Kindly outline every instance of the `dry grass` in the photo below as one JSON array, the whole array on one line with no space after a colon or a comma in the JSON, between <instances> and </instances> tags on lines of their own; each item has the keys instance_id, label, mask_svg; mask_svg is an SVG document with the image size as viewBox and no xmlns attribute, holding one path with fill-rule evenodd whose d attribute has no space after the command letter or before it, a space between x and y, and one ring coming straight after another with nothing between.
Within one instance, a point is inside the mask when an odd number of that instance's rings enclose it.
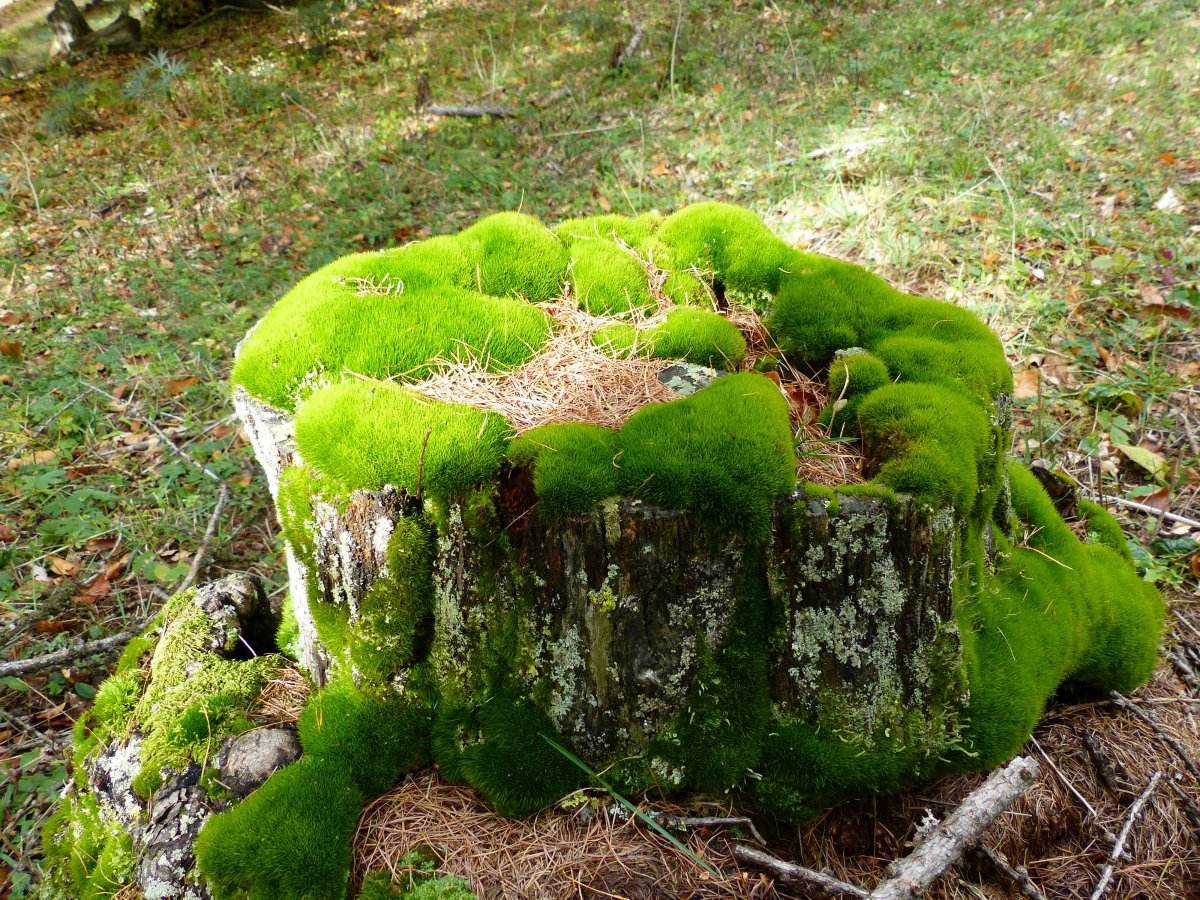
<instances>
[{"instance_id":1,"label":"dry grass","mask_svg":"<svg viewBox=\"0 0 1200 900\"><path fill-rule=\"evenodd\" d=\"M441 783L435 774L424 774L376 800L364 813L355 844L356 875L379 867L403 875L402 857L411 852L437 857L441 871L467 879L482 898L736 898L799 897L755 872L741 870L730 854L731 836L713 831L684 835L690 848L723 872L720 880L713 880L682 854L638 824L597 815L584 822L577 813L547 812L520 822L490 814L471 790ZM1133 828L1107 897L1159 900L1200 896L1200 823L1192 823L1183 796L1200 805L1200 785L1148 726L1105 702L1058 707L1050 711L1026 750L1043 765L1039 779L985 835L985 843L1025 868L1049 900L1082 900L1090 896L1131 802L1158 770L1165 776ZM889 861L908 853L915 830L928 811L941 818L986 776L972 775L944 779L906 793L843 804L792 835L776 835L774 854L868 888L882 879ZM1165 662L1150 683L1133 696L1137 703L1157 713L1162 729L1180 741L1194 761L1200 761L1200 699L1187 691ZM1001 877L968 861L943 876L927 896L941 900L997 900L1018 895ZM1116 774L1116 784L1107 787L1083 741L1092 735ZM1194 605L1178 611L1192 623L1200 619L1200 609ZM1172 640L1196 639L1184 625Z\"/></svg>"},{"instance_id":2,"label":"dry grass","mask_svg":"<svg viewBox=\"0 0 1200 900\"><path fill-rule=\"evenodd\" d=\"M677 395L657 379L659 374L675 361L638 356L614 357L592 344L595 332L614 320L588 314L568 295L542 306L556 319L556 330L537 357L507 372L489 371L486 361L468 355L443 362L435 374L409 387L442 402L465 404L502 414L519 434L544 424L581 422L619 429L637 410L649 404L677 400ZM863 481L863 460L857 440L833 438L815 420L829 399L823 380L786 365L768 374L791 403L793 428L800 441L798 476L801 480L831 486ZM722 313L745 334L749 351L741 369L752 369L756 360L772 349L759 315L747 309L734 307ZM635 316L631 321L641 329L659 324L671 306L660 297L659 308L651 315Z\"/></svg>"},{"instance_id":3,"label":"dry grass","mask_svg":"<svg viewBox=\"0 0 1200 900\"><path fill-rule=\"evenodd\" d=\"M311 686L308 678L303 671L294 667L279 669L278 674L266 684L259 696L253 716L255 723L259 725L273 725L292 724L298 720L310 694Z\"/></svg>"}]
</instances>

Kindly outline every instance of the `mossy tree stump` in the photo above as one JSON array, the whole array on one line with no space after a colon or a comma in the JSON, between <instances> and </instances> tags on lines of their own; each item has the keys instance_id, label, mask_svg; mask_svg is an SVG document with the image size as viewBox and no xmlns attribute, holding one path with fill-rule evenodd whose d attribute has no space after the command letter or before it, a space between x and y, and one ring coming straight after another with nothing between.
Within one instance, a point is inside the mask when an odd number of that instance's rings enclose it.
<instances>
[{"instance_id":1,"label":"mossy tree stump","mask_svg":"<svg viewBox=\"0 0 1200 900\"><path fill-rule=\"evenodd\" d=\"M1157 596L1133 575L1122 539L1103 510L1084 504L1075 534L1027 471L1007 462L1009 371L997 339L966 310L900 293L857 267L790 249L742 209L701 203L668 217L574 219L550 231L525 215L490 216L458 235L340 260L302 281L242 343L234 373L235 401L276 498L286 537L297 650L317 683L341 679L419 699L432 717L432 754L447 777L470 781L502 811L521 813L547 803L581 779L550 742L568 745L626 787L714 793L743 788L765 809L793 819L847 793L888 789L946 766L993 765L1019 749L1050 694L1064 681L1128 688L1151 671L1162 616ZM531 372L550 356L575 378L563 342L612 360L614 385L635 365L707 367L708 376L666 394L604 427L571 412L519 423ZM798 370L826 378L829 399L820 422L859 441L865 484L814 484L797 478L797 456L811 451L789 398Z\"/></svg>"}]
</instances>

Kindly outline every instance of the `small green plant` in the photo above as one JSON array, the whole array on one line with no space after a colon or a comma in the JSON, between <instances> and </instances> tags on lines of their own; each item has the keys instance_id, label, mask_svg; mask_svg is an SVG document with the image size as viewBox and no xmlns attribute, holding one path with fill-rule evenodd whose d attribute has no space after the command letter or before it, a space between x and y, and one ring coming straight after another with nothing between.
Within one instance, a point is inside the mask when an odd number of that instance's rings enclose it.
<instances>
[{"instance_id":1,"label":"small green plant","mask_svg":"<svg viewBox=\"0 0 1200 900\"><path fill-rule=\"evenodd\" d=\"M127 80L122 91L126 98L136 101L143 101L169 99L172 95L172 86L188 72L188 66L185 61L171 56L164 50L160 48L152 52L147 59L135 69Z\"/></svg>"},{"instance_id":2,"label":"small green plant","mask_svg":"<svg viewBox=\"0 0 1200 900\"><path fill-rule=\"evenodd\" d=\"M96 122L95 113L100 88L96 83L77 79L73 79L53 93L42 115L40 122L41 130L50 135L77 135L94 126Z\"/></svg>"}]
</instances>

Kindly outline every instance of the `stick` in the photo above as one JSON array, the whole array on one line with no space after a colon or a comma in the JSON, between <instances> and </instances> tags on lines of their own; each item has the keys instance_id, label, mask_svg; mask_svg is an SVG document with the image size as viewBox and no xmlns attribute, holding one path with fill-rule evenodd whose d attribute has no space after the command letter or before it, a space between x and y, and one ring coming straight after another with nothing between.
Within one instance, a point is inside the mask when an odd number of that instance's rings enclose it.
<instances>
[{"instance_id":1,"label":"stick","mask_svg":"<svg viewBox=\"0 0 1200 900\"><path fill-rule=\"evenodd\" d=\"M641 42L644 32L641 23L635 23L633 33L629 40L623 45L619 45L610 63L610 68L616 69L622 67L636 52Z\"/></svg>"},{"instance_id":2,"label":"stick","mask_svg":"<svg viewBox=\"0 0 1200 900\"><path fill-rule=\"evenodd\" d=\"M1024 866L1013 866L1003 854L985 845L981 844L974 849L975 855L985 861L1005 880L1014 888L1030 900L1048 900L1043 893L1032 880Z\"/></svg>"},{"instance_id":3,"label":"stick","mask_svg":"<svg viewBox=\"0 0 1200 900\"><path fill-rule=\"evenodd\" d=\"M452 117L461 117L474 118L487 116L502 117L511 117L517 115L514 111L506 107L495 105L467 105L463 106L431 105L424 108L422 112L433 115Z\"/></svg>"},{"instance_id":4,"label":"stick","mask_svg":"<svg viewBox=\"0 0 1200 900\"><path fill-rule=\"evenodd\" d=\"M78 659L105 654L121 648L137 633L139 629L130 629L99 639L82 642L76 645L29 658L14 661L0 662L0 677L18 677Z\"/></svg>"},{"instance_id":5,"label":"stick","mask_svg":"<svg viewBox=\"0 0 1200 900\"><path fill-rule=\"evenodd\" d=\"M1168 779L1168 783L1174 792L1185 815L1188 819L1194 829L1200 832L1200 808L1184 791L1173 779Z\"/></svg>"},{"instance_id":6,"label":"stick","mask_svg":"<svg viewBox=\"0 0 1200 900\"><path fill-rule=\"evenodd\" d=\"M741 826L747 828L756 841L765 846L766 842L749 817L727 816L683 816L663 815L655 817L666 827L681 830L693 828L718 827L734 827Z\"/></svg>"},{"instance_id":7,"label":"stick","mask_svg":"<svg viewBox=\"0 0 1200 900\"><path fill-rule=\"evenodd\" d=\"M778 881L789 884L801 883L817 887L826 894L836 896L842 895L868 900L871 896L867 891L829 875L781 860L765 852L736 843L733 847L733 855L739 862L766 872Z\"/></svg>"},{"instance_id":8,"label":"stick","mask_svg":"<svg viewBox=\"0 0 1200 900\"><path fill-rule=\"evenodd\" d=\"M178 591L186 590L194 585L204 565L209 552L209 546L215 535L220 515L230 494L227 487L223 482L220 487L216 503L207 525L206 530L199 547L194 555L187 575L179 587Z\"/></svg>"},{"instance_id":9,"label":"stick","mask_svg":"<svg viewBox=\"0 0 1200 900\"><path fill-rule=\"evenodd\" d=\"M1086 733L1081 736L1081 741L1104 787L1114 794L1118 794L1122 791L1121 780L1118 775L1116 766L1104 751L1102 746L1094 734Z\"/></svg>"},{"instance_id":10,"label":"stick","mask_svg":"<svg viewBox=\"0 0 1200 900\"><path fill-rule=\"evenodd\" d=\"M1118 692L1114 691L1109 694L1112 702L1119 707L1129 712L1149 726L1154 732L1157 738L1170 748L1177 755L1194 777L1200 779L1200 767L1192 760L1178 740L1165 733L1158 722L1156 717L1151 711L1143 709L1135 703Z\"/></svg>"},{"instance_id":11,"label":"stick","mask_svg":"<svg viewBox=\"0 0 1200 900\"><path fill-rule=\"evenodd\" d=\"M1104 895L1113 876L1116 862L1123 856L1123 848L1135 822L1162 776L1162 772L1154 772L1146 787L1130 807L1123 825L1104 868L1100 879L1089 900L1099 900Z\"/></svg>"},{"instance_id":12,"label":"stick","mask_svg":"<svg viewBox=\"0 0 1200 900\"><path fill-rule=\"evenodd\" d=\"M1200 521L1167 511L1162 511L1149 505L1114 495L1104 497L1103 499L1121 506L1147 513L1158 517L1168 519L1196 528L1200 528Z\"/></svg>"},{"instance_id":13,"label":"stick","mask_svg":"<svg viewBox=\"0 0 1200 900\"><path fill-rule=\"evenodd\" d=\"M909 856L893 864L894 875L869 894L870 900L909 900L925 891L939 875L956 862L968 848L977 844L982 834L1032 783L1039 773L1039 764L1031 757L1018 757L1002 769L994 771L985 782L969 794L960 805L919 844Z\"/></svg>"}]
</instances>

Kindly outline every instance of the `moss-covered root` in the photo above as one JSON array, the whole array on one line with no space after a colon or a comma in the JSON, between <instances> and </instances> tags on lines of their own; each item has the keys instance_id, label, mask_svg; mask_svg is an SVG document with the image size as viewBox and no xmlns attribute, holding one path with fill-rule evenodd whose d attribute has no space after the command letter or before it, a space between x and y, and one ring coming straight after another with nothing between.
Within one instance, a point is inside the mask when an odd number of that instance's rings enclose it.
<instances>
[{"instance_id":1,"label":"moss-covered root","mask_svg":"<svg viewBox=\"0 0 1200 900\"><path fill-rule=\"evenodd\" d=\"M393 786L403 772L424 764L428 758L429 707L416 699L368 695L346 681L334 683L311 698L300 721L300 736L304 754L300 761L276 772L243 802L207 821L196 843L197 865L214 889L216 900L248 898L252 900L334 900L345 897L349 880L352 835L364 802Z\"/></svg>"},{"instance_id":2,"label":"moss-covered root","mask_svg":"<svg viewBox=\"0 0 1200 900\"><path fill-rule=\"evenodd\" d=\"M1166 609L1155 588L1138 578L1126 555L1110 546L1119 530L1105 511L1093 506L1084 507L1090 531L1099 534L1100 543L1083 543L1058 514L1044 488L1026 468L1013 462L1009 468L1013 514L1012 541L999 534L996 573L985 580L978 595L958 604L971 694L966 749L972 755L961 763L969 767L994 766L1018 752L1042 713L1047 700L1066 682L1090 693L1127 692L1145 681L1155 669Z\"/></svg>"},{"instance_id":3,"label":"moss-covered root","mask_svg":"<svg viewBox=\"0 0 1200 900\"><path fill-rule=\"evenodd\" d=\"M100 900L114 896L134 879L136 862L131 835L103 813L93 795L86 793L71 793L64 798L55 814L48 821L42 831L43 868L44 879L38 896L47 900Z\"/></svg>"}]
</instances>

